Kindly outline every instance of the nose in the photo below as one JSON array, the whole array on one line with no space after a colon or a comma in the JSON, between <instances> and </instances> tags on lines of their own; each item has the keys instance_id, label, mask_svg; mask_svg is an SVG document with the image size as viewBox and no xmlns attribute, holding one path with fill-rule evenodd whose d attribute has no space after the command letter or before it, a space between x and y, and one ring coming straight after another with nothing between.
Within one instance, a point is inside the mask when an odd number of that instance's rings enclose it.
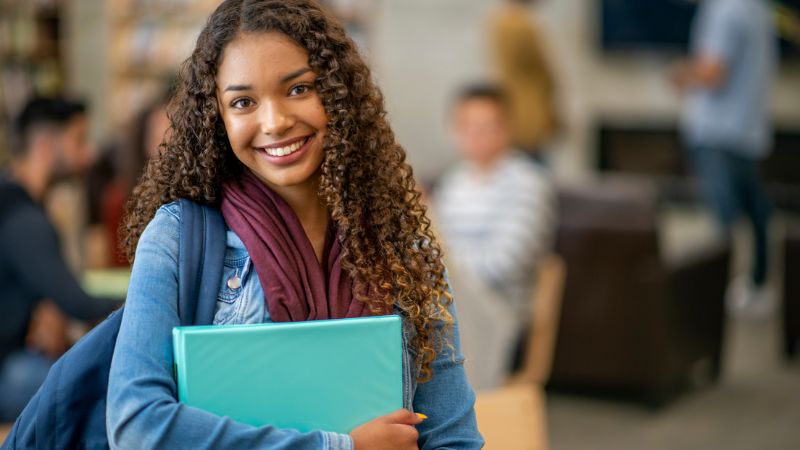
<instances>
[{"instance_id":1,"label":"nose","mask_svg":"<svg viewBox=\"0 0 800 450\"><path fill-rule=\"evenodd\" d=\"M278 136L282 135L293 126L295 121L293 116L281 101L270 100L262 103L259 120L262 133L273 136Z\"/></svg>"}]
</instances>

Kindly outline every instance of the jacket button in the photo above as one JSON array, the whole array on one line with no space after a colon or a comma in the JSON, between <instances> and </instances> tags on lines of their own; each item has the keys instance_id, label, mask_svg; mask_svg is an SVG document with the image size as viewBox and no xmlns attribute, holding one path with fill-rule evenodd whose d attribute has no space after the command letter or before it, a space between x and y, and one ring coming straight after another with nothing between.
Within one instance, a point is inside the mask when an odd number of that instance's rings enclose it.
<instances>
[{"instance_id":1,"label":"jacket button","mask_svg":"<svg viewBox=\"0 0 800 450\"><path fill-rule=\"evenodd\" d=\"M241 287L241 279L237 276L233 276L227 280L227 284L228 288L233 289L237 289Z\"/></svg>"}]
</instances>

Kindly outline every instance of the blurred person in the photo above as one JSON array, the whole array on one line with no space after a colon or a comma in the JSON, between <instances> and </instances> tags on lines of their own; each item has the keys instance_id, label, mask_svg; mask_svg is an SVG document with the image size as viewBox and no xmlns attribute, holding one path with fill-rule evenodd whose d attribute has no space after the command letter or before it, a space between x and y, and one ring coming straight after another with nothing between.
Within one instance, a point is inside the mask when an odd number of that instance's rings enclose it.
<instances>
[{"instance_id":1,"label":"blurred person","mask_svg":"<svg viewBox=\"0 0 800 450\"><path fill-rule=\"evenodd\" d=\"M511 111L512 142L518 148L539 157L544 143L557 131L559 124L555 103L555 83L552 69L546 55L541 28L538 24L530 8L536 0L505 0L500 8L492 15L489 25L490 42L499 82L508 95Z\"/></svg>"},{"instance_id":2,"label":"blurred person","mask_svg":"<svg viewBox=\"0 0 800 450\"><path fill-rule=\"evenodd\" d=\"M457 97L451 111L451 136L463 159L444 176L433 195L432 204L437 215L439 230L447 249L447 261L458 304L467 373L476 388L485 389L499 386L510 373L529 318L537 264L550 250L555 217L555 199L547 173L526 155L511 146L511 131L507 100L500 88L490 85L476 85L465 88Z\"/></svg>"},{"instance_id":3,"label":"blurred person","mask_svg":"<svg viewBox=\"0 0 800 450\"><path fill-rule=\"evenodd\" d=\"M172 86L175 82L170 82L167 89L142 109L134 120L129 141L132 145L110 144L103 151L101 157L92 167L87 178L87 185L89 204L90 242L90 267L130 267L122 249L120 231L125 205L135 185L143 173L148 161L158 154L160 145L164 140L169 127L167 108L173 93Z\"/></svg>"},{"instance_id":4,"label":"blurred person","mask_svg":"<svg viewBox=\"0 0 800 450\"><path fill-rule=\"evenodd\" d=\"M124 202L125 194L117 180L122 167L120 161L127 152L123 150L124 145L116 141L111 141L101 146L99 156L96 161L88 170L85 183L87 214L87 228L84 233L84 267L91 270L101 269L110 267L127 266L127 261L123 258L119 258L113 234L105 221L106 206L111 198L118 202Z\"/></svg>"},{"instance_id":5,"label":"blurred person","mask_svg":"<svg viewBox=\"0 0 800 450\"><path fill-rule=\"evenodd\" d=\"M80 287L62 257L57 233L40 205L54 181L83 172L90 163L91 147L88 140L88 120L84 104L61 98L34 98L27 103L13 123L15 141L12 145L10 170L0 176L0 308L4 312L0 322L0 422L13 420L37 390L54 360L67 348L65 315L82 320L95 320L103 317L119 305L113 301L89 297Z\"/></svg>"},{"instance_id":6,"label":"blurred person","mask_svg":"<svg viewBox=\"0 0 800 450\"><path fill-rule=\"evenodd\" d=\"M691 164L700 178L706 200L726 234L730 234L742 210L752 224L755 248L751 276L736 278L729 289L728 305L732 312L750 312L764 315L773 309L775 299L766 286L768 270L768 228L771 206L759 180L759 162L767 156L771 145L772 131L769 109L770 86L776 70L778 48L771 7L767 0L700 0L698 12L691 32L690 59L675 68L673 78L675 85L686 96L682 132Z\"/></svg>"}]
</instances>

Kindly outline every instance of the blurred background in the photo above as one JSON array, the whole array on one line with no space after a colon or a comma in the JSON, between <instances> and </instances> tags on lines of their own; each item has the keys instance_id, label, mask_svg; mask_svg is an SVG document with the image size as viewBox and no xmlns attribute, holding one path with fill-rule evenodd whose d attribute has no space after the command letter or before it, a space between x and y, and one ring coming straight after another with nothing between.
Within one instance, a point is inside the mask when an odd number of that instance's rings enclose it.
<instances>
[{"instance_id":1,"label":"blurred background","mask_svg":"<svg viewBox=\"0 0 800 450\"><path fill-rule=\"evenodd\" d=\"M487 436L487 448L616 449L787 449L800 447L800 364L796 355L800 328L800 0L545 0L526 2L475 0L329 0L373 69L399 143L404 146L446 247L457 308L461 311L468 372L479 392L479 427ZM164 110L178 65L189 55L200 28L217 0L0 0L0 165L10 161L11 123L33 95L64 95L86 101L93 165L58 182L43 201L59 233L65 259L86 290L97 295L124 295L126 263L115 250L121 206L166 128ZM767 274L753 285L748 277L760 253L753 249L759 235L744 214L721 224L703 190L712 176L691 162L692 98L712 99L741 71L763 64L762 82L766 149L748 160L757 172L770 206L765 222ZM713 36L703 28L723 30L726 26L712 20L712 2L759 3L767 9L778 55L773 63L738 34ZM518 231L521 244L486 269L487 253L460 251L459 245L501 233L506 242ZM469 145L489 133L496 124L498 152L513 148L514 154L492 157L485 166L470 161ZM454 208L466 192L489 203L524 190L518 203L508 200L509 215L488 207ZM715 49L723 53L708 83L701 60ZM509 312L500 312L514 282L525 292ZM761 104L748 97L737 108L751 112ZM486 360L499 368L491 375L477 373ZM469 219L480 224L467 230L450 225ZM519 185L491 184L495 178L522 180ZM481 116L485 99L501 108ZM470 86L497 87L502 96L493 95ZM504 280L503 260L518 271ZM508 161L508 172L495 172L497 160ZM686 67L699 81L685 81ZM83 329L73 323L72 335L79 336ZM519 227L501 228L519 218Z\"/></svg>"}]
</instances>

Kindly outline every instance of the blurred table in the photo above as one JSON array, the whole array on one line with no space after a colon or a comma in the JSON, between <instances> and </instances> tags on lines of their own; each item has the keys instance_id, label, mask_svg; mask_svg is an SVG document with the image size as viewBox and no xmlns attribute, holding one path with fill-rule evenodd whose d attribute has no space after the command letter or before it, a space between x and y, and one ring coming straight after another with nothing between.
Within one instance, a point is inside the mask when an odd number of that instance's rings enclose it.
<instances>
[{"instance_id":1,"label":"blurred table","mask_svg":"<svg viewBox=\"0 0 800 450\"><path fill-rule=\"evenodd\" d=\"M92 270L86 271L83 277L82 285L88 294L97 297L105 297L119 299L125 299L131 275L130 269L104 269L102 270Z\"/></svg>"},{"instance_id":2,"label":"blurred table","mask_svg":"<svg viewBox=\"0 0 800 450\"><path fill-rule=\"evenodd\" d=\"M541 387L537 385L525 384L520 384L489 391L478 392L475 408L479 430L486 441L485 450L546 450L548 446L547 440L545 396Z\"/></svg>"}]
</instances>

